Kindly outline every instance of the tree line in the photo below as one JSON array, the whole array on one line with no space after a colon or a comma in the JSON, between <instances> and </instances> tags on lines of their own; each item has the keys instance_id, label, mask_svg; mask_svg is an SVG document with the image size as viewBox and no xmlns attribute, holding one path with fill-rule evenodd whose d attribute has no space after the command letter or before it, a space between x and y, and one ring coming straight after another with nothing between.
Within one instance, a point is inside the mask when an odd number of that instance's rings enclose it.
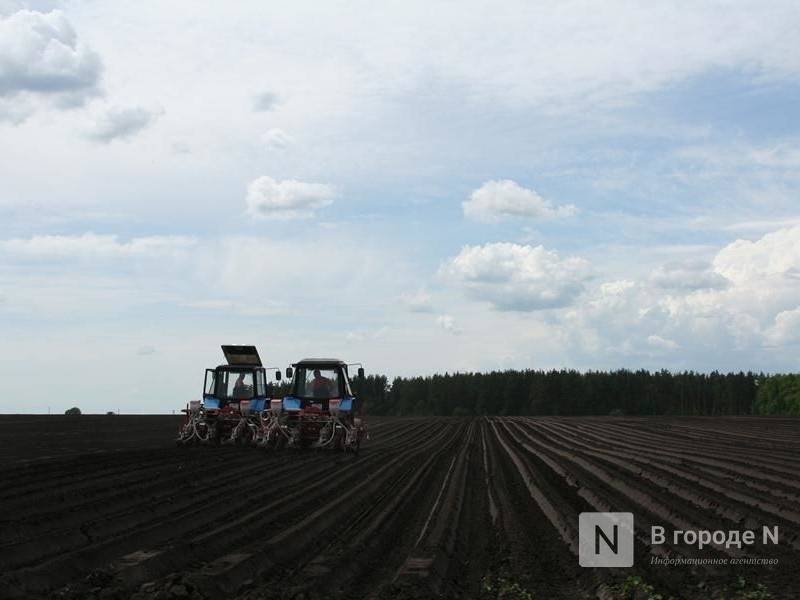
<instances>
[{"instance_id":1,"label":"tree line","mask_svg":"<svg viewBox=\"0 0 800 600\"><path fill-rule=\"evenodd\" d=\"M449 373L389 380L383 375L372 375L354 382L355 392L364 399L367 413L374 415L430 415L434 416L527 415L724 415L772 414L800 415L800 375L768 375L750 372L722 373L679 372L638 370L587 371L563 370L510 370L485 373Z\"/></svg>"}]
</instances>

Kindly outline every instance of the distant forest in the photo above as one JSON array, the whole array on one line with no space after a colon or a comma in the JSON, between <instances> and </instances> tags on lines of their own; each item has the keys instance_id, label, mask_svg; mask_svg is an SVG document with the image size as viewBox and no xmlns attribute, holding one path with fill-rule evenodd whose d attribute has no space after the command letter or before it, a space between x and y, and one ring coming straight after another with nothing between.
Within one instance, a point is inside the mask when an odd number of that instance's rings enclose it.
<instances>
[{"instance_id":1,"label":"distant forest","mask_svg":"<svg viewBox=\"0 0 800 600\"><path fill-rule=\"evenodd\" d=\"M629 370L579 372L574 370L508 370L488 373L460 373L395 379L390 383L385 376L371 375L360 381L354 380L355 393L364 399L366 412L372 415L425 415L448 416L491 415L800 415L800 375L770 375L751 373L711 373Z\"/></svg>"}]
</instances>

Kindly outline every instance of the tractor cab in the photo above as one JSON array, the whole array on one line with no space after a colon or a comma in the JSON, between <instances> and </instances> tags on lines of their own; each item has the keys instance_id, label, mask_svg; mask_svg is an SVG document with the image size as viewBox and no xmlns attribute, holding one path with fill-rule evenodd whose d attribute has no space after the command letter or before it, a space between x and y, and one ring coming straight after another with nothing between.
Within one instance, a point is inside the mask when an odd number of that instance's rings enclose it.
<instances>
[{"instance_id":1,"label":"tractor cab","mask_svg":"<svg viewBox=\"0 0 800 600\"><path fill-rule=\"evenodd\" d=\"M355 411L356 407L356 399L351 387L347 364L337 359L303 359L286 370L286 376L292 378L290 395L284 398L282 407L286 410L302 410L312 412L328 412L332 409L345 412ZM359 376L363 376L363 368L359 368Z\"/></svg>"},{"instance_id":2,"label":"tractor cab","mask_svg":"<svg viewBox=\"0 0 800 600\"><path fill-rule=\"evenodd\" d=\"M251 412L263 411L268 405L268 397L271 391L271 386L267 384L266 371L254 346L241 346L223 345L222 349L228 364L218 366L214 369L206 369L203 394L203 405L206 411L225 411L246 409ZM280 380L281 372L276 370L275 379Z\"/></svg>"}]
</instances>

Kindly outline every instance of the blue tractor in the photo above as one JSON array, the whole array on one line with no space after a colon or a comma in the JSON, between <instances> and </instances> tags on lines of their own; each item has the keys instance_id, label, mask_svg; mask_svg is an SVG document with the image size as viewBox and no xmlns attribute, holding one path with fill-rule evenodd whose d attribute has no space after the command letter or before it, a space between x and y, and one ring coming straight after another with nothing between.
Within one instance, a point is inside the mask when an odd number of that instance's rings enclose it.
<instances>
[{"instance_id":1,"label":"blue tractor","mask_svg":"<svg viewBox=\"0 0 800 600\"><path fill-rule=\"evenodd\" d=\"M283 398L272 400L259 440L260 445L268 449L285 448L327 448L346 452L357 453L366 434L361 401L352 391L349 367L357 365L359 379L363 378L364 370L359 363L349 364L337 359L306 358L286 369L286 376L291 379L290 393Z\"/></svg>"},{"instance_id":2,"label":"blue tractor","mask_svg":"<svg viewBox=\"0 0 800 600\"><path fill-rule=\"evenodd\" d=\"M267 381L267 375L255 346L223 345L222 350L228 364L206 369L202 400L191 401L185 409L186 419L178 433L177 444L199 443L217 445L221 443L246 445L255 443L262 426L262 415L269 406L272 387ZM275 373L275 379L280 381L281 373L279 369Z\"/></svg>"}]
</instances>

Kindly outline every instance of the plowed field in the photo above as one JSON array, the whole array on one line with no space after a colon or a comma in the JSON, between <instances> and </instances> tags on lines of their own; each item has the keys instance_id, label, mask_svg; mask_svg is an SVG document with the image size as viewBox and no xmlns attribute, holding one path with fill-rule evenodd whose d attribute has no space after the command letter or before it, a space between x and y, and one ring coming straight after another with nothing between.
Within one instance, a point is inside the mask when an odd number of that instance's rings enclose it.
<instances>
[{"instance_id":1,"label":"plowed field","mask_svg":"<svg viewBox=\"0 0 800 600\"><path fill-rule=\"evenodd\" d=\"M316 598L650 598L793 598L800 594L800 420L773 418L390 418L369 420L370 437L357 457L318 451L268 453L254 448L174 447L177 417L0 417L0 598L291 598L308 600ZM635 565L627 569L581 568L578 564L578 513L600 511L632 512L635 517ZM780 543L742 548L650 545L651 524L671 530L741 530L780 526ZM723 558L754 557L779 559L775 566L668 566L651 564L651 556Z\"/></svg>"}]
</instances>

